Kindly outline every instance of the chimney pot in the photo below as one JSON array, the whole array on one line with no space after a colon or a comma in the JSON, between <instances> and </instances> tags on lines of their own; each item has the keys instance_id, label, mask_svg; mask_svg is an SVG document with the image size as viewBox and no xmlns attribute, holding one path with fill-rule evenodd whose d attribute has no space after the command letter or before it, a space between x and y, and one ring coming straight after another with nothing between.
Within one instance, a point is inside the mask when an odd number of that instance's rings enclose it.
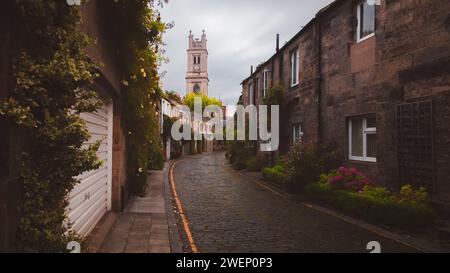
<instances>
[{"instance_id":1,"label":"chimney pot","mask_svg":"<svg viewBox=\"0 0 450 273\"><path fill-rule=\"evenodd\" d=\"M251 76L253 73L253 65L251 65Z\"/></svg>"},{"instance_id":2,"label":"chimney pot","mask_svg":"<svg viewBox=\"0 0 450 273\"><path fill-rule=\"evenodd\" d=\"M280 51L279 50L279 46L280 34L277 34L276 37L276 52Z\"/></svg>"}]
</instances>

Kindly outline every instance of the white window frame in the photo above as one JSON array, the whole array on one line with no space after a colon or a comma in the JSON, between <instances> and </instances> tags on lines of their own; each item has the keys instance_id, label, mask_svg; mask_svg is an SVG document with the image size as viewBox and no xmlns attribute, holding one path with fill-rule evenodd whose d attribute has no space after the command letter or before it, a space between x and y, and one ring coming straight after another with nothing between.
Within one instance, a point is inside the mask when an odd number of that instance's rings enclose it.
<instances>
[{"instance_id":1,"label":"white window frame","mask_svg":"<svg viewBox=\"0 0 450 273\"><path fill-rule=\"evenodd\" d=\"M361 0L363 1L359 1L356 9L357 15L357 30L356 37L357 43L363 42L364 41L370 38L375 36L376 28L376 11L375 14L375 18L374 16L375 24L375 28L374 32L370 34L363 37L361 37L361 32L362 24L361 20L362 8L363 4L368 0Z\"/></svg>"},{"instance_id":2,"label":"white window frame","mask_svg":"<svg viewBox=\"0 0 450 273\"><path fill-rule=\"evenodd\" d=\"M269 70L267 69L265 69L263 73L263 95L265 98L268 94L269 84Z\"/></svg>"},{"instance_id":3,"label":"white window frame","mask_svg":"<svg viewBox=\"0 0 450 273\"><path fill-rule=\"evenodd\" d=\"M367 128L367 118L350 118L349 121L349 128L348 135L349 143L348 141L349 149L349 159L352 160L359 161L372 162L376 163L378 158L374 157L368 157L367 154L367 135L376 135L377 133L377 128ZM357 120L358 119L362 119L363 125L363 156L361 157L352 155L352 124L353 120Z\"/></svg>"},{"instance_id":4,"label":"white window frame","mask_svg":"<svg viewBox=\"0 0 450 273\"><path fill-rule=\"evenodd\" d=\"M295 49L297 50L292 51L290 55L291 67L291 87L293 87L299 84L299 78L300 58L299 49ZM295 68L295 73L294 71Z\"/></svg>"},{"instance_id":5,"label":"white window frame","mask_svg":"<svg viewBox=\"0 0 450 273\"><path fill-rule=\"evenodd\" d=\"M292 140L293 144L295 144L301 142L302 142L304 134L303 129L303 127L301 123L294 123L296 124L292 124ZM298 129L298 134L299 138L297 140L297 131Z\"/></svg>"}]
</instances>

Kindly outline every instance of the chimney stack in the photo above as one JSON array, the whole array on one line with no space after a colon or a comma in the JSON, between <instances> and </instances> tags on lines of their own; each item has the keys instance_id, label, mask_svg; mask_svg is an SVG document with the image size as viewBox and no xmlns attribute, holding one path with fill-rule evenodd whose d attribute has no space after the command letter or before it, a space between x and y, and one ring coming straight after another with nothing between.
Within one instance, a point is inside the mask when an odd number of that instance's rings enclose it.
<instances>
[{"instance_id":1,"label":"chimney stack","mask_svg":"<svg viewBox=\"0 0 450 273\"><path fill-rule=\"evenodd\" d=\"M279 44L280 34L277 34L276 37L276 52L280 51L279 50Z\"/></svg>"},{"instance_id":2,"label":"chimney stack","mask_svg":"<svg viewBox=\"0 0 450 273\"><path fill-rule=\"evenodd\" d=\"M253 65L251 65L251 76L253 73Z\"/></svg>"}]
</instances>

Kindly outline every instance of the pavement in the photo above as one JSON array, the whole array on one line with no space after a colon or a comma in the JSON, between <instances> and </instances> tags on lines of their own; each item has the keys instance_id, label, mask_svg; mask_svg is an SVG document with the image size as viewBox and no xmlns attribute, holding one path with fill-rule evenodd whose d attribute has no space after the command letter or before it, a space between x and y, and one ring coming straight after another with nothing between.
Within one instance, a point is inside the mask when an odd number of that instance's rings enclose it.
<instances>
[{"instance_id":1,"label":"pavement","mask_svg":"<svg viewBox=\"0 0 450 273\"><path fill-rule=\"evenodd\" d=\"M149 187L147 193L142 197L135 197L129 202L129 206L122 213L118 214L116 220L107 234L100 247L98 252L103 253L171 253L172 249L170 240L168 214L166 210L166 194L164 182L164 171L153 171L148 178L148 183Z\"/></svg>"},{"instance_id":2,"label":"pavement","mask_svg":"<svg viewBox=\"0 0 450 273\"><path fill-rule=\"evenodd\" d=\"M179 200L183 210L183 216L186 221L181 229L186 233L186 226L190 236L183 236L183 247L185 252L191 252L193 244L198 252L215 253L351 253L368 253L367 246L369 242L375 241L380 243L382 252L391 253L401 253L418 252L418 249L373 231L368 230L285 197L263 185L259 185L250 179L236 173L224 165L224 153L216 153L183 157L173 168L173 180Z\"/></svg>"}]
</instances>

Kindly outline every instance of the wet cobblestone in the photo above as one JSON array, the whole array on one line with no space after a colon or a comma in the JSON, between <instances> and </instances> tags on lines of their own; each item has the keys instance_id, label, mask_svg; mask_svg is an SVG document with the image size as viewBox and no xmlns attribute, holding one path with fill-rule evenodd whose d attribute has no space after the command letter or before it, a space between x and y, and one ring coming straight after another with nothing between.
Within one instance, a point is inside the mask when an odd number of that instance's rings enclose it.
<instances>
[{"instance_id":1,"label":"wet cobblestone","mask_svg":"<svg viewBox=\"0 0 450 273\"><path fill-rule=\"evenodd\" d=\"M247 253L258 252L291 252L295 253L324 252L368 252L365 247L369 241L380 241L383 252L412 252L413 250L399 243L307 207L299 203L282 198L243 177L237 175L230 170L223 166L224 160L224 153L217 153L185 157L182 161L178 162L174 170L174 180L196 244L200 252L226 253L241 252Z\"/></svg>"}]
</instances>

